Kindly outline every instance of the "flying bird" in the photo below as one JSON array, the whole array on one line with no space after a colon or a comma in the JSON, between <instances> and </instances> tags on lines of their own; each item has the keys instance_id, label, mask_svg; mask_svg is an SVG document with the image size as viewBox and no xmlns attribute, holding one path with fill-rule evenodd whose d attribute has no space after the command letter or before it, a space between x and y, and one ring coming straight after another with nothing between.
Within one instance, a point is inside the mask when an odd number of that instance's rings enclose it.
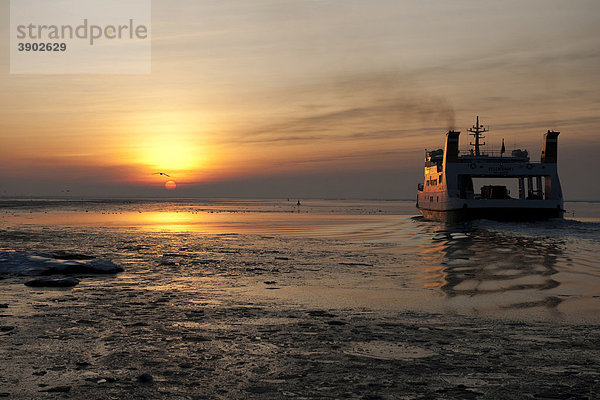
<instances>
[{"instance_id":1,"label":"flying bird","mask_svg":"<svg viewBox=\"0 0 600 400\"><path fill-rule=\"evenodd\" d=\"M163 172L157 172L152 174L153 175L159 175L169 177L171 176Z\"/></svg>"}]
</instances>

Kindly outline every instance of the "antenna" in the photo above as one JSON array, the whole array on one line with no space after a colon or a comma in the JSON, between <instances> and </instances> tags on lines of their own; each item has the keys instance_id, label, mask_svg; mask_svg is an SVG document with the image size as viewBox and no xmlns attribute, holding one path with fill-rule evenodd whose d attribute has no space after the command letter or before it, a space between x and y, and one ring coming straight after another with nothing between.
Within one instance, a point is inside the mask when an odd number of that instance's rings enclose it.
<instances>
[{"instance_id":1,"label":"antenna","mask_svg":"<svg viewBox=\"0 0 600 400\"><path fill-rule=\"evenodd\" d=\"M480 139L484 139L486 137L481 134L489 131L485 128L479 124L479 118L477 115L476 120L476 124L472 128L468 129L469 135L473 135L475 139L475 143L470 143L473 147L474 152L475 156L480 156L480 145L485 145L485 142L480 144Z\"/></svg>"}]
</instances>

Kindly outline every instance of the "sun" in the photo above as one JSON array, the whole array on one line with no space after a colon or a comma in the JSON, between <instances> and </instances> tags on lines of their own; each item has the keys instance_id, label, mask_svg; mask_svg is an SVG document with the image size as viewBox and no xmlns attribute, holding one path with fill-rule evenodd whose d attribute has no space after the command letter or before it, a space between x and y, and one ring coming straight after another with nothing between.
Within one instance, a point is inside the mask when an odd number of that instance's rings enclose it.
<instances>
[{"instance_id":1,"label":"sun","mask_svg":"<svg viewBox=\"0 0 600 400\"><path fill-rule=\"evenodd\" d=\"M166 171L177 174L178 178L188 179L196 171L206 166L208 159L201 132L206 124L194 116L181 112L156 112L151 114L145 114L138 117L132 129L127 134L132 141L131 146L133 153L129 160L157 171Z\"/></svg>"},{"instance_id":2,"label":"sun","mask_svg":"<svg viewBox=\"0 0 600 400\"><path fill-rule=\"evenodd\" d=\"M175 181L171 180L168 181L164 183L166 184L164 185L165 189L170 190L174 190L177 186Z\"/></svg>"},{"instance_id":3,"label":"sun","mask_svg":"<svg viewBox=\"0 0 600 400\"><path fill-rule=\"evenodd\" d=\"M128 179L139 184L153 186L162 184L166 190L175 190L178 184L186 186L207 179L216 159L221 158L221 148L211 143L213 133L218 130L209 117L199 116L197 112L177 111L162 111L154 110L154 112L135 113L129 114L120 122L123 127L122 137L127 143L117 145L123 149L118 159L123 165L133 165L132 172ZM166 180L175 178L180 181L166 184ZM163 171L170 176L164 176L156 172Z\"/></svg>"}]
</instances>

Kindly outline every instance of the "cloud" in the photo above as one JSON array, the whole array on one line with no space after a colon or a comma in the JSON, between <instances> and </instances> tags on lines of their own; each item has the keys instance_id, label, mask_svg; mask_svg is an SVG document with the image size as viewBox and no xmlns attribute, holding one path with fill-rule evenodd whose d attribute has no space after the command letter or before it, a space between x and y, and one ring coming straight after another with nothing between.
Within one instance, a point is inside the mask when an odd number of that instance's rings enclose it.
<instances>
[{"instance_id":1,"label":"cloud","mask_svg":"<svg viewBox=\"0 0 600 400\"><path fill-rule=\"evenodd\" d=\"M426 130L445 128L450 129L455 127L455 111L449 100L443 97L419 91L415 84L394 73L376 72L359 74L339 79L339 78L304 86L285 89L283 97L297 104L296 108L275 122L257 127L253 126L238 134L237 142L248 143L291 143L323 141L367 140L386 140L420 135Z\"/></svg>"}]
</instances>

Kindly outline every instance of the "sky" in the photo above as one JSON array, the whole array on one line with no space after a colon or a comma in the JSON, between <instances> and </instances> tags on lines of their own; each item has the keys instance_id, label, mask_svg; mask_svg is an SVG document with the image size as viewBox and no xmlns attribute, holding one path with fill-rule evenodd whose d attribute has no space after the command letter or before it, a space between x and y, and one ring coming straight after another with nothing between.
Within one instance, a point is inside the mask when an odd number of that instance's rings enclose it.
<instances>
[{"instance_id":1,"label":"sky","mask_svg":"<svg viewBox=\"0 0 600 400\"><path fill-rule=\"evenodd\" d=\"M9 1L1 0L0 45L0 196L71 196L132 197L138 196L387 198L414 199L417 183L422 182L424 149L442 148L447 130L461 130L461 149L469 146L465 130L473 125L476 114L490 130L485 141L490 149L498 149L504 137L508 149L526 147L534 160L539 159L543 135L548 129L559 130L559 171L566 200L600 200L600 185L591 178L600 168L600 7L598 0L457 1L353 0L152 0L152 73L139 75L10 75L9 42ZM165 190L165 177L154 173L167 172L177 184L176 190Z\"/></svg>"}]
</instances>

